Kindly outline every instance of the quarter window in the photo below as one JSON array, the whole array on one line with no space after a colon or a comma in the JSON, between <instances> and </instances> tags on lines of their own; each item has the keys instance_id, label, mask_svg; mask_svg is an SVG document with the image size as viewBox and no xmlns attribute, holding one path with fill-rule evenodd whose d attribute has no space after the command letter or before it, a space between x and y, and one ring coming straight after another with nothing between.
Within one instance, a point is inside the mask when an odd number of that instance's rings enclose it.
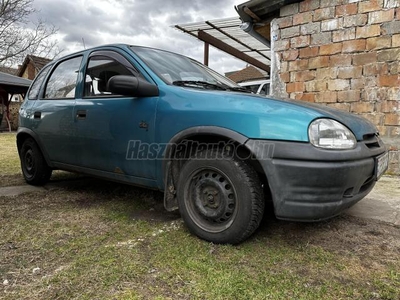
<instances>
[{"instance_id":1,"label":"quarter window","mask_svg":"<svg viewBox=\"0 0 400 300\"><path fill-rule=\"evenodd\" d=\"M28 99L31 100L35 100L37 99L39 95L40 89L45 78L50 69L50 65L44 68L36 78L32 85L31 86L28 96Z\"/></svg>"},{"instance_id":2,"label":"quarter window","mask_svg":"<svg viewBox=\"0 0 400 300\"><path fill-rule=\"evenodd\" d=\"M77 82L78 74L82 59L82 57L76 57L71 59L61 62L56 68L51 75L47 83L45 94L44 98L49 99L56 99L75 98L75 90Z\"/></svg>"}]
</instances>

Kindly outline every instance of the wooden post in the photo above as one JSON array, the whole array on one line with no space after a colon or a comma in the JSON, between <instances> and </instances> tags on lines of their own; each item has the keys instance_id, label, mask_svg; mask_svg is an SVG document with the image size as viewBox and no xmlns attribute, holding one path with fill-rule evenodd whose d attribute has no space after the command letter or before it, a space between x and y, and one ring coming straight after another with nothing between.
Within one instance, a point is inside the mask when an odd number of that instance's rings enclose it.
<instances>
[{"instance_id":1,"label":"wooden post","mask_svg":"<svg viewBox=\"0 0 400 300\"><path fill-rule=\"evenodd\" d=\"M204 43L204 65L208 66L209 64L209 43L205 42Z\"/></svg>"}]
</instances>

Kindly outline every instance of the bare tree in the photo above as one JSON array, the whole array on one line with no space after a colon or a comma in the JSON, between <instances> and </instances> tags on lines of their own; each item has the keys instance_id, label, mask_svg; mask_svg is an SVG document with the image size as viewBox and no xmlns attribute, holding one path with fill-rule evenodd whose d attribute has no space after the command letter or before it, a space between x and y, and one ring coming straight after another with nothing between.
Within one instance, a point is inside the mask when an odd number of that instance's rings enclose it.
<instances>
[{"instance_id":1,"label":"bare tree","mask_svg":"<svg viewBox=\"0 0 400 300\"><path fill-rule=\"evenodd\" d=\"M25 56L29 54L50 58L54 58L60 51L57 46L57 41L51 38L57 33L57 29L53 26L49 26L39 19L36 23L32 24L29 17L37 11L32 7L33 0L0 0L0 65L11 66L22 62Z\"/></svg>"}]
</instances>

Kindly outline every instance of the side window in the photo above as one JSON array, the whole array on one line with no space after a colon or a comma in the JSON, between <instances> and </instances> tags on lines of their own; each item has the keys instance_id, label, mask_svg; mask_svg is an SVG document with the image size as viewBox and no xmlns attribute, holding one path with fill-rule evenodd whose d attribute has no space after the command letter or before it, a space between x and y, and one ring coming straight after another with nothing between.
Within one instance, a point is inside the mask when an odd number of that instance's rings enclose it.
<instances>
[{"instance_id":1,"label":"side window","mask_svg":"<svg viewBox=\"0 0 400 300\"><path fill-rule=\"evenodd\" d=\"M56 99L75 98L75 89L76 87L78 74L82 59L82 57L76 57L71 59L64 61L58 65L51 75L47 83L44 98L49 99Z\"/></svg>"},{"instance_id":2,"label":"side window","mask_svg":"<svg viewBox=\"0 0 400 300\"><path fill-rule=\"evenodd\" d=\"M256 85L250 85L246 86L246 88L251 90L251 92L256 93L257 93L260 85L258 84L254 84Z\"/></svg>"},{"instance_id":3,"label":"side window","mask_svg":"<svg viewBox=\"0 0 400 300\"><path fill-rule=\"evenodd\" d=\"M28 98L30 100L35 100L38 98L40 89L45 78L51 67L50 64L43 69L33 82L29 91Z\"/></svg>"},{"instance_id":4,"label":"side window","mask_svg":"<svg viewBox=\"0 0 400 300\"><path fill-rule=\"evenodd\" d=\"M92 56L89 60L87 70L86 69L85 82L84 97L92 97L109 95L113 95L107 88L108 80L112 77L116 75L137 75L133 69L129 69L124 65L112 58L107 56L101 55L96 56Z\"/></svg>"},{"instance_id":5,"label":"side window","mask_svg":"<svg viewBox=\"0 0 400 300\"><path fill-rule=\"evenodd\" d=\"M260 91L260 94L263 95L269 95L270 91L270 85L269 83L265 83Z\"/></svg>"}]
</instances>

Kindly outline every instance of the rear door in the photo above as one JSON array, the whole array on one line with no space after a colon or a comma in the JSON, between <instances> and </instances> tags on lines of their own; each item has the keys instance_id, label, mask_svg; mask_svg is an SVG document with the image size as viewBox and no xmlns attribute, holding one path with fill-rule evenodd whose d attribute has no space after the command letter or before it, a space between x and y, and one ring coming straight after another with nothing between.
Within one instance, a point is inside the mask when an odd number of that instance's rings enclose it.
<instances>
[{"instance_id":1,"label":"rear door","mask_svg":"<svg viewBox=\"0 0 400 300\"><path fill-rule=\"evenodd\" d=\"M31 110L33 117L33 123L31 127L38 135L49 156L51 161L56 162L73 165L77 164L79 156L76 140L76 128L74 124L73 112L75 103L75 95L79 72L82 60L82 55L74 57L68 58L62 61L55 66L47 80L37 100Z\"/></svg>"}]
</instances>

